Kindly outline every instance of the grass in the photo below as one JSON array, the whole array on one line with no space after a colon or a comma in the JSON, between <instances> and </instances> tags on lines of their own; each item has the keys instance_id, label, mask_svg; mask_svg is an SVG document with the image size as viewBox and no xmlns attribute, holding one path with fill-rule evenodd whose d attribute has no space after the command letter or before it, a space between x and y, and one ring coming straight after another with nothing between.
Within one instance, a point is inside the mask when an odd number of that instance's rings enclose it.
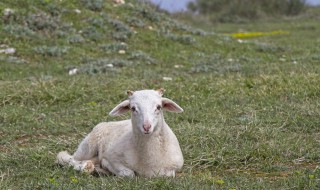
<instances>
[{"instance_id":1,"label":"grass","mask_svg":"<svg viewBox=\"0 0 320 190\"><path fill-rule=\"evenodd\" d=\"M128 1L126 5L116 7L108 1L30 1L5 0L0 3L0 11L10 7L15 13L1 18L0 44L17 49L14 54L0 53L0 189L225 189L320 189L320 183L320 129L320 105L319 24L317 20L303 18L264 23L230 24L207 26L205 31L188 26L143 4L138 6L135 1ZM130 117L110 118L107 113L126 97L125 90L165 87L166 95L186 110L181 114L166 113L166 119L178 138L185 158L183 170L173 179L169 178L147 179L139 177L133 179L119 178L112 176L99 177L86 175L75 171L71 168L62 168L54 164L56 154L62 150L74 151L81 140L98 122L124 119ZM227 35L239 32L270 32L278 30L289 31L288 35L261 36L238 40ZM69 70L77 68L77 74L69 75ZM170 76L171 81L163 80Z\"/></svg>"}]
</instances>

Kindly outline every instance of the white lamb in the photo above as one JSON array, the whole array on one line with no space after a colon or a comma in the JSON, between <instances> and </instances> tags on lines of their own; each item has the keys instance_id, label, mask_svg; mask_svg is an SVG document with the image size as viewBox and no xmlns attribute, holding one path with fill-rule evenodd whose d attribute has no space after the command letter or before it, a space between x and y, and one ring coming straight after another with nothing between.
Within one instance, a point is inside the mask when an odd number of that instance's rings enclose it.
<instances>
[{"instance_id":1,"label":"white lamb","mask_svg":"<svg viewBox=\"0 0 320 190\"><path fill-rule=\"evenodd\" d=\"M164 119L162 109L179 113L183 111L181 107L171 100L163 97L164 89L155 90L128 91L129 98L118 105L109 113L112 116L118 116L131 110L131 120L126 120L114 122L104 122L99 124L92 130L80 144L76 152L71 156L66 151L60 152L57 156L57 164L73 166L74 169L90 173L94 171L101 173L105 173L110 172L118 176L126 176L131 177L138 175L147 177L164 176L170 176L174 177L177 170L181 169L183 165L183 156L177 139L175 135L166 123Z\"/></svg>"}]
</instances>

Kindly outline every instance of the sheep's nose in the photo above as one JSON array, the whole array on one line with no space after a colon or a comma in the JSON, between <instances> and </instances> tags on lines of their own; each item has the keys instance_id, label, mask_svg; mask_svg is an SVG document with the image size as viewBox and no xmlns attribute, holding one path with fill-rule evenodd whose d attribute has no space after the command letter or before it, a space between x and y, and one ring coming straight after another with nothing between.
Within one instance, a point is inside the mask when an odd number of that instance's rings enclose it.
<instances>
[{"instance_id":1,"label":"sheep's nose","mask_svg":"<svg viewBox=\"0 0 320 190\"><path fill-rule=\"evenodd\" d=\"M146 121L143 125L143 127L144 131L148 133L151 127L151 124L147 122Z\"/></svg>"}]
</instances>

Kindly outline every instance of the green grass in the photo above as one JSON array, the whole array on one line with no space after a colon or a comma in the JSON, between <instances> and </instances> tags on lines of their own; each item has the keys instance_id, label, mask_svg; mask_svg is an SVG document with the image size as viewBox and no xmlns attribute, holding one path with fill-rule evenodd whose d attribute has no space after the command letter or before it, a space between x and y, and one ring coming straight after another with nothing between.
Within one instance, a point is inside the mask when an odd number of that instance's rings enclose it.
<instances>
[{"instance_id":1,"label":"green grass","mask_svg":"<svg viewBox=\"0 0 320 190\"><path fill-rule=\"evenodd\" d=\"M0 12L9 7L16 12L9 17L3 16L0 23L0 43L17 50L15 54L0 53L0 189L238 189L320 189L320 129L320 73L319 40L320 25L317 20L301 18L274 22L243 24L220 24L205 27L207 32L182 24L161 13L155 12L152 8L130 1L124 6L115 7L108 1L57 1L53 0L21 1L3 0L0 4ZM183 170L173 179L169 178L147 179L141 177L130 179L107 176L101 177L86 175L75 171L71 168L62 168L54 164L57 152L64 150L74 152L81 140L99 122L129 118L129 114L118 118L110 118L107 113L127 96L124 91L160 87L166 88L166 96L177 102L186 111L181 114L166 113L166 119L178 138L185 158ZM244 39L242 43L225 35L239 31L268 32L276 30L287 30L290 35L268 36ZM76 75L69 75L69 69L78 68ZM162 77L171 77L172 81L166 81ZM74 9L79 9L82 13L75 13ZM125 55L118 52L125 49Z\"/></svg>"}]
</instances>

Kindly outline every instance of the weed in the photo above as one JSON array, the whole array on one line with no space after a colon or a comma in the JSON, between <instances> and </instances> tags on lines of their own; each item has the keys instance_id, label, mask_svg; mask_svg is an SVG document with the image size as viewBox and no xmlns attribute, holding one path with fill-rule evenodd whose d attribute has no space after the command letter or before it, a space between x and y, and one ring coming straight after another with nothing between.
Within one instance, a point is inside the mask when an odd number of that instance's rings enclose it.
<instances>
[{"instance_id":1,"label":"weed","mask_svg":"<svg viewBox=\"0 0 320 190\"><path fill-rule=\"evenodd\" d=\"M117 68L122 67L131 66L132 64L132 62L122 59L116 59L118 58L112 59L105 58L95 59L89 58L85 58L84 60L83 58L84 65L81 66L80 71L81 72L89 74L96 74L110 72L116 72L118 71Z\"/></svg>"},{"instance_id":2,"label":"weed","mask_svg":"<svg viewBox=\"0 0 320 190\"><path fill-rule=\"evenodd\" d=\"M166 36L166 38L167 38L174 41L184 44L188 45L196 43L196 41L192 36L188 35L180 35L172 34L168 34L164 36Z\"/></svg>"},{"instance_id":3,"label":"weed","mask_svg":"<svg viewBox=\"0 0 320 190\"><path fill-rule=\"evenodd\" d=\"M165 17L161 14L155 11L150 9L151 8L143 7L139 7L141 8L137 8L136 10L138 13L139 14L144 18L152 22L160 22L162 18L163 18Z\"/></svg>"},{"instance_id":4,"label":"weed","mask_svg":"<svg viewBox=\"0 0 320 190\"><path fill-rule=\"evenodd\" d=\"M194 65L191 69L190 72L194 73L205 72L213 72L220 73L233 72L237 72L241 71L242 67L238 60L231 59L226 59L222 57L218 54L215 54L210 57L202 58L204 59L199 59L199 62Z\"/></svg>"},{"instance_id":5,"label":"weed","mask_svg":"<svg viewBox=\"0 0 320 190\"><path fill-rule=\"evenodd\" d=\"M128 33L123 31L117 31L112 33L112 37L114 40L121 41L125 41L131 36L129 35L128 37Z\"/></svg>"},{"instance_id":6,"label":"weed","mask_svg":"<svg viewBox=\"0 0 320 190\"><path fill-rule=\"evenodd\" d=\"M176 21L171 19L167 19L164 23L164 28L167 28L173 30L181 31L186 32L191 34L196 35L202 36L207 35L207 32L204 31L200 29L194 28L189 26Z\"/></svg>"},{"instance_id":7,"label":"weed","mask_svg":"<svg viewBox=\"0 0 320 190\"><path fill-rule=\"evenodd\" d=\"M104 0L81 0L80 2L88 9L92 10L93 11L101 11L103 9L104 5Z\"/></svg>"},{"instance_id":8,"label":"weed","mask_svg":"<svg viewBox=\"0 0 320 190\"><path fill-rule=\"evenodd\" d=\"M11 63L16 64L23 64L27 63L27 61L17 57L11 56L0 56L0 61L3 62Z\"/></svg>"},{"instance_id":9,"label":"weed","mask_svg":"<svg viewBox=\"0 0 320 190\"><path fill-rule=\"evenodd\" d=\"M156 62L156 60L155 59L151 57L147 54L141 51L136 51L132 52L129 58L129 60L142 61L143 61L148 64L155 64Z\"/></svg>"},{"instance_id":10,"label":"weed","mask_svg":"<svg viewBox=\"0 0 320 190\"><path fill-rule=\"evenodd\" d=\"M3 31L11 35L13 35L18 38L31 38L36 37L36 33L32 30L27 27L20 25L14 24L10 24L3 27Z\"/></svg>"},{"instance_id":11,"label":"weed","mask_svg":"<svg viewBox=\"0 0 320 190\"><path fill-rule=\"evenodd\" d=\"M61 23L59 17L53 17L44 12L39 12L35 14L29 14L25 19L27 23L29 28L34 31L43 30L51 30L49 31L55 30L58 28Z\"/></svg>"},{"instance_id":12,"label":"weed","mask_svg":"<svg viewBox=\"0 0 320 190\"><path fill-rule=\"evenodd\" d=\"M132 32L129 26L125 24L125 23L118 20L112 19L111 18L108 22L113 26L116 31L121 32L128 33L128 34L132 33Z\"/></svg>"},{"instance_id":13,"label":"weed","mask_svg":"<svg viewBox=\"0 0 320 190\"><path fill-rule=\"evenodd\" d=\"M86 21L91 24L93 26L99 28L103 28L105 24L104 20L101 18L91 18Z\"/></svg>"},{"instance_id":14,"label":"weed","mask_svg":"<svg viewBox=\"0 0 320 190\"><path fill-rule=\"evenodd\" d=\"M135 17L128 17L127 16L126 21L130 26L142 28L145 27L146 24L140 19Z\"/></svg>"},{"instance_id":15,"label":"weed","mask_svg":"<svg viewBox=\"0 0 320 190\"><path fill-rule=\"evenodd\" d=\"M89 26L85 28L84 27L81 31L81 34L86 38L92 41L93 41L97 42L102 40L103 39L105 34L104 34L98 30L97 29L97 28L93 26Z\"/></svg>"},{"instance_id":16,"label":"weed","mask_svg":"<svg viewBox=\"0 0 320 190\"><path fill-rule=\"evenodd\" d=\"M128 50L128 45L125 43L122 42L120 43L106 44L100 45L100 48L107 52L119 52L121 50Z\"/></svg>"},{"instance_id":17,"label":"weed","mask_svg":"<svg viewBox=\"0 0 320 190\"><path fill-rule=\"evenodd\" d=\"M259 52L270 53L283 53L285 52L285 48L280 46L275 46L268 44L257 44L256 50Z\"/></svg>"},{"instance_id":18,"label":"weed","mask_svg":"<svg viewBox=\"0 0 320 190\"><path fill-rule=\"evenodd\" d=\"M73 43L81 43L85 42L85 39L79 34L74 34L76 35L72 35L67 38L68 42Z\"/></svg>"},{"instance_id":19,"label":"weed","mask_svg":"<svg viewBox=\"0 0 320 190\"><path fill-rule=\"evenodd\" d=\"M33 50L35 53L45 56L60 57L67 53L70 48L71 47L63 46L65 47L54 46L48 47L50 46L37 46L39 47L34 47Z\"/></svg>"},{"instance_id":20,"label":"weed","mask_svg":"<svg viewBox=\"0 0 320 190\"><path fill-rule=\"evenodd\" d=\"M129 26L122 22L118 20L110 19L108 20L109 24L111 24L114 28L115 29L112 33L112 37L116 40L121 41L125 41L132 36L133 33Z\"/></svg>"}]
</instances>

